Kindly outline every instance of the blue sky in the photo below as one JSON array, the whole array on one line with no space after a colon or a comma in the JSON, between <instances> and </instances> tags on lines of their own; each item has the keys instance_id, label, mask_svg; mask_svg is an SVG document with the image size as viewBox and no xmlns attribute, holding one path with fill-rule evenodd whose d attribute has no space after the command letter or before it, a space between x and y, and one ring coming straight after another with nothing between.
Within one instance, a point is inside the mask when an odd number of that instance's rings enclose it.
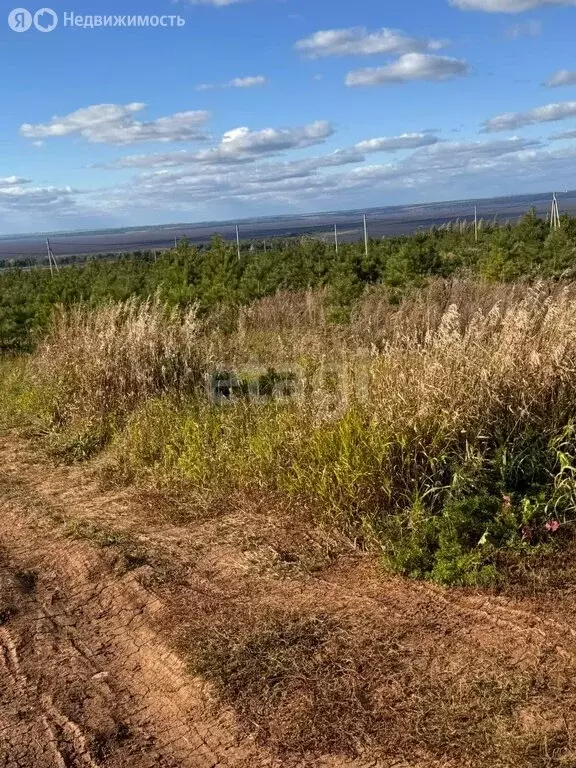
<instances>
[{"instance_id":1,"label":"blue sky","mask_svg":"<svg viewBox=\"0 0 576 768\"><path fill-rule=\"evenodd\" d=\"M356 0L352 4L341 0L109 0L66 2L47 0L58 17L58 26L49 33L33 28L16 34L7 23L11 4L0 23L0 43L4 101L0 116L0 233L121 226L228 218L557 190L576 188L576 0ZM122 26L91 28L64 26L64 15L84 16L165 16L166 27L140 28ZM180 16L186 24L170 26L169 16ZM26 7L34 14L41 4Z\"/></svg>"}]
</instances>

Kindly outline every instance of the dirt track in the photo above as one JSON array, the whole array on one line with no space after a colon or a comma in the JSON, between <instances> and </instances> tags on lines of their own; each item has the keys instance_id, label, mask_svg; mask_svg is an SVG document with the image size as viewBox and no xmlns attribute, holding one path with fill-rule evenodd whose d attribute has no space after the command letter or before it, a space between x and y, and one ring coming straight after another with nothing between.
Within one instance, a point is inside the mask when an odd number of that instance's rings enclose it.
<instances>
[{"instance_id":1,"label":"dirt track","mask_svg":"<svg viewBox=\"0 0 576 768\"><path fill-rule=\"evenodd\" d=\"M102 492L81 468L51 468L15 438L5 438L0 444L0 765L12 768L102 768L190 766L443 766L488 765L450 750L457 737L447 733L445 749L377 760L368 748L363 759L337 755L278 756L238 727L234 713L225 706L215 707L210 687L189 674L184 663L171 649L174 615L186 624L186 612L205 600L217 602L251 598L256 606L295 604L303 610L320 608L346 620L368 617L373 627L397 628L405 655L440 679L465 677L472 669L496 675L502 671L540 677L534 692L510 716L519 737L546 733L546 747L522 765L576 767L576 598L569 588L553 600L532 598L516 599L455 591L382 577L372 559L351 554L339 542L332 546L340 553L312 572L289 569L285 552L298 536L288 527L255 511L239 519L234 516L179 526L159 520L143 524L138 498ZM121 532L111 547L71 534L96 525ZM312 537L297 555L302 559L329 549L329 543ZM126 542L134 539L151 555L140 560L126 553ZM503 756L494 766L515 766L515 758Z\"/></svg>"}]
</instances>

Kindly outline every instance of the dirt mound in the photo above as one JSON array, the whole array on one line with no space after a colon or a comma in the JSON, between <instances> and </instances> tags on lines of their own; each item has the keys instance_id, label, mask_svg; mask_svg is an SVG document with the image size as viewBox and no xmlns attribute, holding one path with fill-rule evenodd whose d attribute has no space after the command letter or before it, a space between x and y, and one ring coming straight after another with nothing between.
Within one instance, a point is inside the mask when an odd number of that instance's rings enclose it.
<instances>
[{"instance_id":1,"label":"dirt mound","mask_svg":"<svg viewBox=\"0 0 576 768\"><path fill-rule=\"evenodd\" d=\"M354 553L345 541L335 539L262 502L195 520L190 513L180 525L164 514L157 498L157 515L144 507L141 493L104 491L79 467L53 467L36 457L25 444L10 436L0 446L0 765L9 767L106 768L161 766L338 766L418 768L576 766L576 601L570 585L550 598L498 596L436 587L384 576L373 558Z\"/></svg>"}]
</instances>

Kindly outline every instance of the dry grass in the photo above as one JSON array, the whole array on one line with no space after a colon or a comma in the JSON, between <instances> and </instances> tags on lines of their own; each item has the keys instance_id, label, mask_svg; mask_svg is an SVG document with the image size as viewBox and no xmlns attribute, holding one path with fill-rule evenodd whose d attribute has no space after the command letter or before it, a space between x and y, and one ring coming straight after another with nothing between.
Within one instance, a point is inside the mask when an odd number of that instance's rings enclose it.
<instances>
[{"instance_id":1,"label":"dry grass","mask_svg":"<svg viewBox=\"0 0 576 768\"><path fill-rule=\"evenodd\" d=\"M35 384L42 391L52 390L52 422L66 428L113 419L108 471L186 492L202 513L186 520L196 536L200 524L238 504L238 528L247 510L243 498L282 500L286 511L296 506L366 546L377 548L396 571L449 583L484 585L504 571L537 569L546 590L561 586L552 580L559 561L566 574L576 512L576 298L574 286L490 286L478 283L438 281L395 306L385 291L369 291L346 325L331 326L324 313L322 295L279 296L198 324L192 315L169 314L158 304L112 306L91 314L80 309L60 318L31 365ZM390 602L367 601L351 590L337 605L312 576L294 586L233 569L229 584L209 557L183 607L175 601L174 623L186 622L178 640L194 671L211 682L218 699L233 708L243 728L288 761L293 756L346 755L429 764L499 768L558 768L575 764L576 701L569 626L534 618L494 600L488 609L456 594L430 590L424 602L431 608L419 613L420 593L404 585ZM205 371L215 368L243 369L262 365L288 368L299 375L297 397L263 402L243 398L217 407L197 388ZM90 526L69 532L103 546L131 544ZM561 524L556 535L545 531L551 519Z\"/></svg>"},{"instance_id":2,"label":"dry grass","mask_svg":"<svg viewBox=\"0 0 576 768\"><path fill-rule=\"evenodd\" d=\"M429 628L422 621L396 620L387 627L362 615L346 616L261 607L251 611L232 604L210 616L203 614L201 623L191 626L179 644L190 659L192 669L212 683L219 699L233 707L242 726L281 755L347 755L353 758L366 753L381 760L440 761L449 755L454 764L465 766L485 765L530 768L567 765L572 753L569 733L562 721L544 731L539 704L544 696L554 700L556 680L544 670L517 670L503 661L483 667L461 656L439 662L434 647L425 642ZM531 708L537 714L529 731L522 719Z\"/></svg>"},{"instance_id":3,"label":"dry grass","mask_svg":"<svg viewBox=\"0 0 576 768\"><path fill-rule=\"evenodd\" d=\"M171 487L187 485L204 508L238 491L282 494L298 503L304 501L320 518L365 544L381 547L389 563L403 572L458 583L486 583L494 579L494 549L555 544L544 528L547 521L558 520L565 536L576 518L576 295L574 286L553 284L498 286L468 281L433 281L427 288L408 294L398 306L385 289L371 289L357 306L348 325L332 325L325 316L322 294L281 294L244 309L227 310L199 324L193 312L169 312L157 301L112 305L93 311L78 309L59 316L31 364L35 388L44 395L52 426L67 428L61 453L78 458L90 455L112 439L111 464L119 476L132 478L144 475ZM289 371L297 377L296 397L265 402L240 397L223 407L210 402L200 384L209 370L255 371L260 365Z\"/></svg>"},{"instance_id":4,"label":"dry grass","mask_svg":"<svg viewBox=\"0 0 576 768\"><path fill-rule=\"evenodd\" d=\"M33 357L32 374L37 387L44 391L54 424L69 424L77 418L103 420L113 416L123 416L148 397L167 392L175 394L190 393L203 377L198 349L198 327L194 308L184 312L166 309L157 297L143 302L132 300L118 304L110 304L92 311L81 307L56 312L50 331Z\"/></svg>"}]
</instances>

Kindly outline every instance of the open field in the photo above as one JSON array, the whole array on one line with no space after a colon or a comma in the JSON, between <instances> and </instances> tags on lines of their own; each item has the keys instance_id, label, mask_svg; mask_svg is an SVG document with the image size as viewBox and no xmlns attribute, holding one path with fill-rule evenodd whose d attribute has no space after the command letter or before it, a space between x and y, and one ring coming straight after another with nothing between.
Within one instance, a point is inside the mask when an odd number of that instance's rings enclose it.
<instances>
[{"instance_id":1,"label":"open field","mask_svg":"<svg viewBox=\"0 0 576 768\"><path fill-rule=\"evenodd\" d=\"M7 8L0 22L4 86L0 123L0 768L576 768L576 127L575 0L168 0Z\"/></svg>"},{"instance_id":2,"label":"open field","mask_svg":"<svg viewBox=\"0 0 576 768\"><path fill-rule=\"evenodd\" d=\"M374 258L369 270L352 247L337 270L305 291L272 283L268 295L246 302L218 288L239 286L248 267L218 242L201 263L187 245L145 269L161 269L162 283L153 293L132 264L113 278L141 289L118 301L107 278L97 285L99 300L56 302L60 281L102 279L102 272L63 270L46 284L45 323L21 328L26 344L12 346L0 364L0 764L15 768L107 768L161 766L282 766L330 768L562 768L576 764L576 568L576 286L568 272L573 246L572 219L555 233L531 216L518 227L484 231L479 245L465 232L398 241ZM320 273L325 253L287 253L279 274L302 277L308 256ZM13 272L6 296L32 277ZM435 273L458 264L449 278Z\"/></svg>"},{"instance_id":3,"label":"open field","mask_svg":"<svg viewBox=\"0 0 576 768\"><path fill-rule=\"evenodd\" d=\"M478 206L478 215L490 221L496 217L501 221L515 221L534 207L543 218L550 210L551 193L540 194L475 200L455 201L374 208L364 211L345 211L303 215L290 215L240 221L241 235L244 241L297 237L308 235L332 241L334 225L338 226L341 242L353 242L363 238L362 213L368 213L370 229L370 237L377 238L408 234L459 220L473 221L474 205ZM193 244L208 243L216 232L231 242L236 239L235 222L214 222L195 223L88 232L55 233L50 236L55 253L60 257L110 253L124 253L145 250L162 250L172 248L175 240L186 238ZM46 258L45 234L17 237L0 237L0 261L12 258ZM576 192L564 192L560 197L562 211L572 214L576 213Z\"/></svg>"}]
</instances>

